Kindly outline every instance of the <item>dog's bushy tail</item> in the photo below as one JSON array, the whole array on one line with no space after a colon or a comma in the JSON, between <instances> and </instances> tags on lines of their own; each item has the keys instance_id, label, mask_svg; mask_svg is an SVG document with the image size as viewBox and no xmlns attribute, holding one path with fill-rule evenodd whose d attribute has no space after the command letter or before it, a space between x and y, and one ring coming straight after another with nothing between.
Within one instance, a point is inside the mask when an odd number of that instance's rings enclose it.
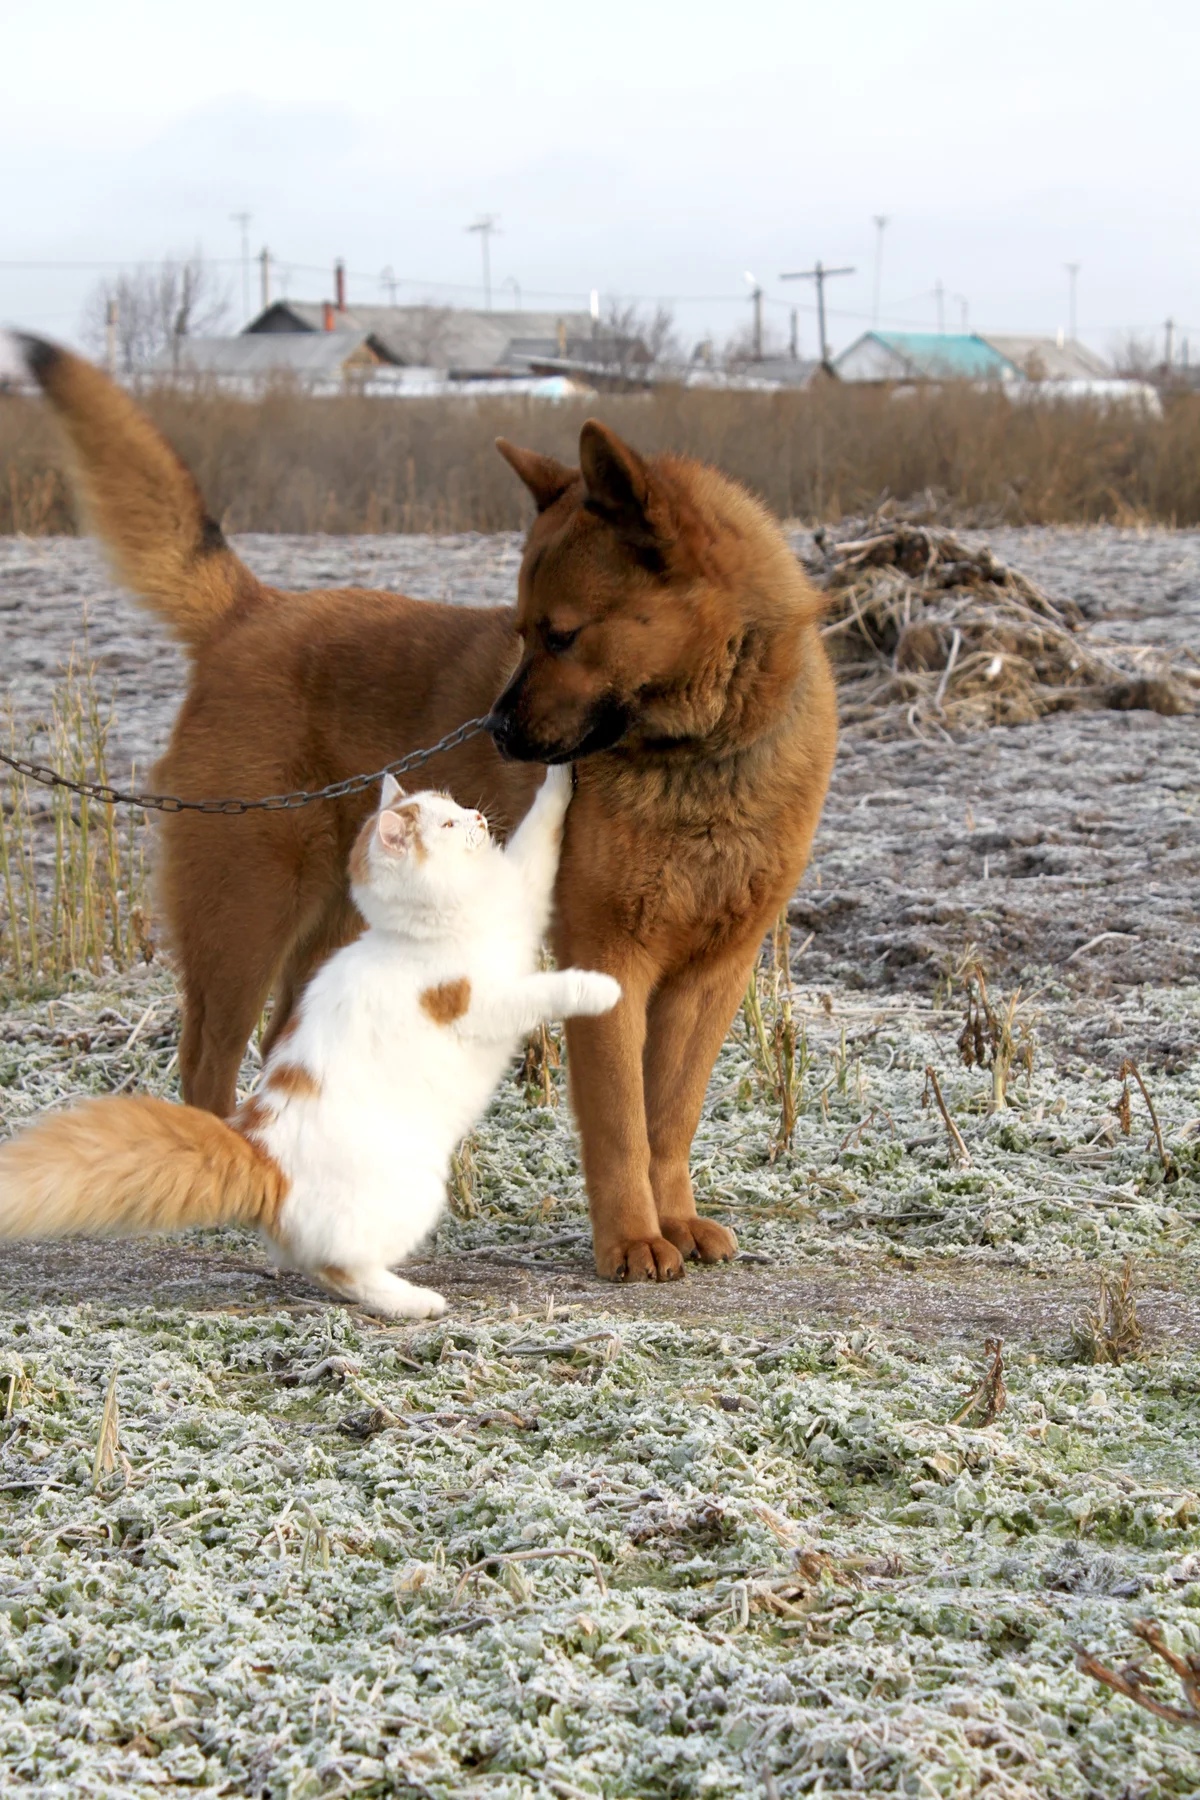
<instances>
[{"instance_id":1,"label":"dog's bushy tail","mask_svg":"<svg viewBox=\"0 0 1200 1800\"><path fill-rule=\"evenodd\" d=\"M40 338L18 334L16 341L27 367L63 427L70 447L74 481L87 521L105 546L118 578L160 615L190 648L199 648L229 611L261 591L256 580L229 547L189 470L131 397L91 363Z\"/></svg>"},{"instance_id":2,"label":"dog's bushy tail","mask_svg":"<svg viewBox=\"0 0 1200 1800\"><path fill-rule=\"evenodd\" d=\"M221 1119L190 1107L139 1096L97 1099L45 1117L0 1148L0 1238L46 1239L78 1234L129 1236L224 1224L272 1227L289 1184L276 1162Z\"/></svg>"}]
</instances>

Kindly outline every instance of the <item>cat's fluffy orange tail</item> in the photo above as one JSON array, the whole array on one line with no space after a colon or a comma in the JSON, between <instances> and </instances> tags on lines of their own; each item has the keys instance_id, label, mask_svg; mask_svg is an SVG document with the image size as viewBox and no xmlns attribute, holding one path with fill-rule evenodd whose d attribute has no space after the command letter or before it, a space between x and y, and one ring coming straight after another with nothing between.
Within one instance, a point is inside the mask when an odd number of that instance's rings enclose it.
<instances>
[{"instance_id":1,"label":"cat's fluffy orange tail","mask_svg":"<svg viewBox=\"0 0 1200 1800\"><path fill-rule=\"evenodd\" d=\"M66 1111L48 1115L0 1149L0 1238L52 1238L71 1234L134 1235L234 1223L272 1228L288 1184L276 1162L228 1125L208 1113L149 1097L116 1097L90 1101Z\"/></svg>"}]
</instances>

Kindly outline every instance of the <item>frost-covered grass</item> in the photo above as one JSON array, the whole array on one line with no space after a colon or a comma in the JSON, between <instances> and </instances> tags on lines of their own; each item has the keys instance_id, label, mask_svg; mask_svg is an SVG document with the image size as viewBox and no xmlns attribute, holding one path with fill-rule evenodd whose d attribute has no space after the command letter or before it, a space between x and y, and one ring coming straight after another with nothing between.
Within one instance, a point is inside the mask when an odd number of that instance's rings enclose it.
<instances>
[{"instance_id":1,"label":"frost-covered grass","mask_svg":"<svg viewBox=\"0 0 1200 1800\"><path fill-rule=\"evenodd\" d=\"M1156 1617L1177 1649L1200 1650L1200 1351L1160 1340L1138 1361L1100 1369L1065 1362L1069 1316L1052 1342L1006 1344L1007 1408L986 1428L950 1424L983 1371L984 1352L933 1332L819 1330L750 1300L746 1317L706 1318L701 1272L678 1319L649 1319L597 1289L535 1313L472 1298L435 1325L390 1327L290 1289L238 1310L210 1294L151 1310L92 1301L0 1312L0 1781L62 1795L139 1796L208 1786L231 1795L708 1796L868 1793L1036 1800L1181 1799L1200 1788L1200 1745L1075 1670L1075 1641L1119 1667L1133 1651L1132 1621ZM960 1273L1031 1276L1132 1257L1162 1288L1194 1289L1200 1198L1198 1066L1146 1076L1181 1176L1165 1183L1142 1111L1122 1136L1114 1075L1054 1057L1055 999L1043 1002L1042 1049L1007 1114L986 1116L987 1077L956 1062L959 1011L839 993L801 996L809 1064L792 1158L767 1160L777 1126L741 1034L722 1055L695 1155L703 1203L733 1220L748 1251L786 1269L899 1259L945 1281L948 1313ZM171 1092L176 1019L166 979L153 969L0 1016L0 1117L7 1127L43 1105L132 1081ZM499 1098L476 1145L472 1216L444 1221L442 1252L499 1244L514 1255L586 1227L567 1110L529 1107L515 1082ZM960 1165L936 1110L920 1106L926 1063L934 1064L972 1160ZM1175 1016L1196 994L1139 994L1136 1005ZM114 1370L117 1420L101 1427ZM226 1235L248 1262L260 1255L249 1239Z\"/></svg>"}]
</instances>

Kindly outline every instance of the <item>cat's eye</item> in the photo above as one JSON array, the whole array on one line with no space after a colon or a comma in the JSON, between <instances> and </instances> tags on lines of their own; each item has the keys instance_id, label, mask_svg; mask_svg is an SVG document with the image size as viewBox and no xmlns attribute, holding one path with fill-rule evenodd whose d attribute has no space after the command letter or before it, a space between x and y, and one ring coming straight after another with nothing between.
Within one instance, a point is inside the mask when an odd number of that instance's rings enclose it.
<instances>
[{"instance_id":1,"label":"cat's eye","mask_svg":"<svg viewBox=\"0 0 1200 1800\"><path fill-rule=\"evenodd\" d=\"M578 637L582 628L564 629L557 630L547 625L544 629L543 639L546 649L553 655L561 654L568 650Z\"/></svg>"},{"instance_id":2,"label":"cat's eye","mask_svg":"<svg viewBox=\"0 0 1200 1800\"><path fill-rule=\"evenodd\" d=\"M452 820L447 820L443 822L442 829L453 829L455 825L456 821Z\"/></svg>"}]
</instances>

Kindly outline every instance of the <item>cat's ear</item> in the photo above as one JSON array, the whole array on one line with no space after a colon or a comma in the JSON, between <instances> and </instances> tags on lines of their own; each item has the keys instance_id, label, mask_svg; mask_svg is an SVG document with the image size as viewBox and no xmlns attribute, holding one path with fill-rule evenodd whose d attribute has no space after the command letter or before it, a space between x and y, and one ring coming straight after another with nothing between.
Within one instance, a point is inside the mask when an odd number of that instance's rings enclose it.
<instances>
[{"instance_id":1,"label":"cat's ear","mask_svg":"<svg viewBox=\"0 0 1200 1800\"><path fill-rule=\"evenodd\" d=\"M387 808L393 806L397 799L404 797L404 791L393 775L389 773L383 776L381 789L380 804L381 808Z\"/></svg>"},{"instance_id":2,"label":"cat's ear","mask_svg":"<svg viewBox=\"0 0 1200 1800\"><path fill-rule=\"evenodd\" d=\"M407 854L418 838L416 807L406 807L402 811L382 810L377 819L377 836L383 848L395 856Z\"/></svg>"}]
</instances>

